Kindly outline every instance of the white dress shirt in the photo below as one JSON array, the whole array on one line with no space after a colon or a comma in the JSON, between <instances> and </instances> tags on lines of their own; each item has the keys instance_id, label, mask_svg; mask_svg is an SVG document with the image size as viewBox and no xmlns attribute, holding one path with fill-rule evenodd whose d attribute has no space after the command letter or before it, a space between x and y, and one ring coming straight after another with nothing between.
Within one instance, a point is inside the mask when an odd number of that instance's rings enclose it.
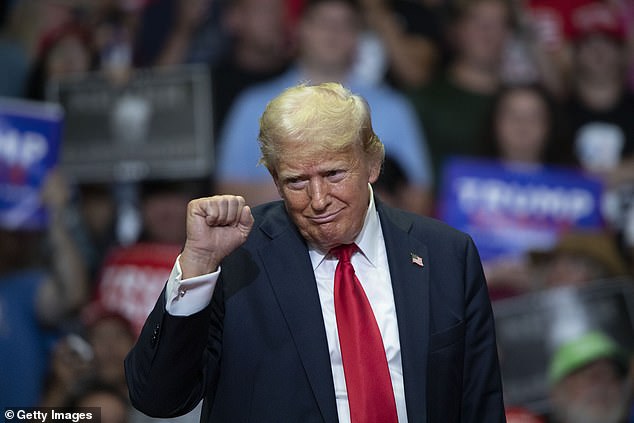
<instances>
[{"instance_id":1,"label":"white dress shirt","mask_svg":"<svg viewBox=\"0 0 634 423\"><path fill-rule=\"evenodd\" d=\"M399 422L406 423L407 419L398 326L385 245L380 223L370 187L371 199L362 229L355 241L360 251L354 254L351 259L355 272L365 291L375 316L383 341L393 388ZM350 414L334 307L334 276L337 263L337 258L310 247L309 253L316 279L326 332L333 378L339 422L350 423ZM180 316L191 315L205 308L210 302L221 269L213 273L192 278L181 280L181 270L177 259L167 284L166 295L166 309L169 314Z\"/></svg>"}]
</instances>

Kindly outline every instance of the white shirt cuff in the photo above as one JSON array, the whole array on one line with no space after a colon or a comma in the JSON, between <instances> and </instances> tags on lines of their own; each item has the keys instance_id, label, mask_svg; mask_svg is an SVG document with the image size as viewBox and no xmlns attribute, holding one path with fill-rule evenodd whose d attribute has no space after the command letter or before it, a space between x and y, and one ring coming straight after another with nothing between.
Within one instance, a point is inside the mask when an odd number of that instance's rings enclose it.
<instances>
[{"instance_id":1,"label":"white shirt cuff","mask_svg":"<svg viewBox=\"0 0 634 423\"><path fill-rule=\"evenodd\" d=\"M177 316L188 316L194 314L203 309L210 303L220 272L220 268L215 272L182 280L182 271L179 262L180 254L176 260L173 268L168 280L166 290L166 310L170 315Z\"/></svg>"}]
</instances>

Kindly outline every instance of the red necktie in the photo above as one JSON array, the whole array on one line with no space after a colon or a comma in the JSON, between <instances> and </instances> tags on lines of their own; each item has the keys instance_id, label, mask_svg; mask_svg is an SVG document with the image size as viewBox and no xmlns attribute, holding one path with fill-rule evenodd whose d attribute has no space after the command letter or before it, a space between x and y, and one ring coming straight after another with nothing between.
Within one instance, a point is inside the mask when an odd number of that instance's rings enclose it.
<instances>
[{"instance_id":1,"label":"red necktie","mask_svg":"<svg viewBox=\"0 0 634 423\"><path fill-rule=\"evenodd\" d=\"M370 305L362 286L356 276L350 260L352 255L357 249L356 243L334 247L330 252L339 259L335 272L334 293L335 311L352 423L397 423L398 419L393 391L386 357L380 332Z\"/></svg>"}]
</instances>

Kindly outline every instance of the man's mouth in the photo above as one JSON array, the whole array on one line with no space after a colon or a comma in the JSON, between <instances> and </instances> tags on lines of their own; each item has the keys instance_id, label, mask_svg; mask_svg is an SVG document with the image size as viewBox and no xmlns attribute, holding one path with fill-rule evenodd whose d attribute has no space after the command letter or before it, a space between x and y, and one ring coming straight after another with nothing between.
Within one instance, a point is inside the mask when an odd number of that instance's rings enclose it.
<instances>
[{"instance_id":1,"label":"man's mouth","mask_svg":"<svg viewBox=\"0 0 634 423\"><path fill-rule=\"evenodd\" d=\"M340 211L334 211L336 212L329 213L322 215L317 216L313 216L309 218L313 223L318 224L324 224L329 223L337 219L338 215L339 215Z\"/></svg>"}]
</instances>

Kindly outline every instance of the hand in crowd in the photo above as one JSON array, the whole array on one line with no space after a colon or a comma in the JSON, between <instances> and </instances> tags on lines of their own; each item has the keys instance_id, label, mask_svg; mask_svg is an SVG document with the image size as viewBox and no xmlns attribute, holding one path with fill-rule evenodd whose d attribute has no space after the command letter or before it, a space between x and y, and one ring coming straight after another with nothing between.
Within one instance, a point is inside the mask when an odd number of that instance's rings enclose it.
<instances>
[{"instance_id":1,"label":"hand in crowd","mask_svg":"<svg viewBox=\"0 0 634 423\"><path fill-rule=\"evenodd\" d=\"M41 197L44 205L48 207L51 212L61 211L69 203L71 195L69 186L62 174L58 169L54 169L48 175L42 190Z\"/></svg>"}]
</instances>

